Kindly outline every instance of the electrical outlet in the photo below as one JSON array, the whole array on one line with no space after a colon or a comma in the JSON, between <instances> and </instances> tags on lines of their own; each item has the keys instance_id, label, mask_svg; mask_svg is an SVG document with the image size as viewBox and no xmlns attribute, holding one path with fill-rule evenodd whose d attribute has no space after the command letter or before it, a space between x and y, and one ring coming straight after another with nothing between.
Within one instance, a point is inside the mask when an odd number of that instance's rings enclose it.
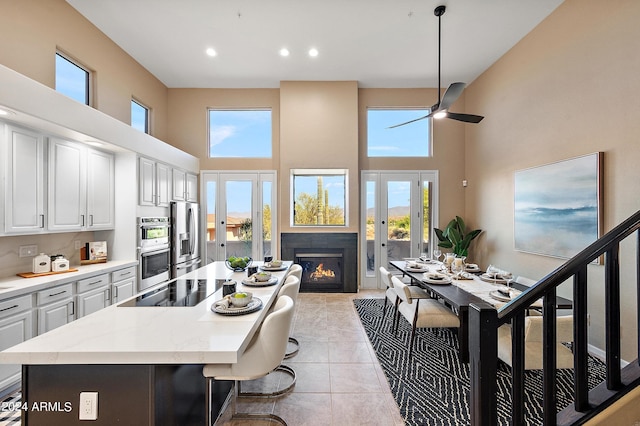
<instances>
[{"instance_id":1,"label":"electrical outlet","mask_svg":"<svg viewBox=\"0 0 640 426\"><path fill-rule=\"evenodd\" d=\"M590 326L591 318L590 314L587 314L587 325Z\"/></svg>"},{"instance_id":2,"label":"electrical outlet","mask_svg":"<svg viewBox=\"0 0 640 426\"><path fill-rule=\"evenodd\" d=\"M33 257L37 255L38 253L38 249L37 245L26 245L24 246L20 246L19 249L19 256L20 258L25 257Z\"/></svg>"},{"instance_id":3,"label":"electrical outlet","mask_svg":"<svg viewBox=\"0 0 640 426\"><path fill-rule=\"evenodd\" d=\"M79 415L79 420L97 420L98 414L98 392L80 392Z\"/></svg>"},{"instance_id":4,"label":"electrical outlet","mask_svg":"<svg viewBox=\"0 0 640 426\"><path fill-rule=\"evenodd\" d=\"M81 249L82 245L82 242L79 240L75 240L74 243L75 250L77 250Z\"/></svg>"}]
</instances>

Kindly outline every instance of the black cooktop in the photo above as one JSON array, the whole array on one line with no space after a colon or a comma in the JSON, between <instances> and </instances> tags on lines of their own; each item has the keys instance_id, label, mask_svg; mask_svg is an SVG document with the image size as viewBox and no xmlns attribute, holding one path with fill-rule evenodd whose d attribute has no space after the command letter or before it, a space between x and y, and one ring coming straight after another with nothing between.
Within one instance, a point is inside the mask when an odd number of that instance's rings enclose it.
<instances>
[{"instance_id":1,"label":"black cooktop","mask_svg":"<svg viewBox=\"0 0 640 426\"><path fill-rule=\"evenodd\" d=\"M123 303L117 306L124 307L152 307L156 306L167 307L187 307L194 306L201 302L216 291L215 286L208 286L206 279L176 279Z\"/></svg>"}]
</instances>

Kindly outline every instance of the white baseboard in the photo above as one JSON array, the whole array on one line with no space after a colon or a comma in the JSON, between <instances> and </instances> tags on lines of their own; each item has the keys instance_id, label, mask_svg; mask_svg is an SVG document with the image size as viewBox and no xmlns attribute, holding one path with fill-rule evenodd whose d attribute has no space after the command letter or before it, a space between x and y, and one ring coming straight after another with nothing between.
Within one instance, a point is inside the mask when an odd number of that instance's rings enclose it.
<instances>
[{"instance_id":1,"label":"white baseboard","mask_svg":"<svg viewBox=\"0 0 640 426\"><path fill-rule=\"evenodd\" d=\"M588 353L599 359L603 361L605 361L606 357L606 352L600 348L597 347L590 344L588 346ZM622 368L623 368L629 364L629 362L621 359L620 363L621 367Z\"/></svg>"}]
</instances>

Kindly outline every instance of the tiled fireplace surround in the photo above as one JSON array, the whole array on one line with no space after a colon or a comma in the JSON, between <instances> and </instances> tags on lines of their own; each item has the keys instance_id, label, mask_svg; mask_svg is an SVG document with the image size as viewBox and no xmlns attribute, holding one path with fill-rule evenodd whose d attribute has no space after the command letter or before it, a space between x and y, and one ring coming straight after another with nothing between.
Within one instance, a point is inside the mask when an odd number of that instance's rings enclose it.
<instances>
[{"instance_id":1,"label":"tiled fireplace surround","mask_svg":"<svg viewBox=\"0 0 640 426\"><path fill-rule=\"evenodd\" d=\"M296 251L304 250L308 250L313 252L322 253L322 249L327 249L327 253L339 249L343 252L343 281L344 285L343 289L335 290L321 290L319 291L334 292L356 293L358 288L357 280L358 264L357 254L358 240L357 233L321 233L281 233L281 255L283 259L294 260ZM302 285L300 292L315 291L306 288Z\"/></svg>"}]
</instances>

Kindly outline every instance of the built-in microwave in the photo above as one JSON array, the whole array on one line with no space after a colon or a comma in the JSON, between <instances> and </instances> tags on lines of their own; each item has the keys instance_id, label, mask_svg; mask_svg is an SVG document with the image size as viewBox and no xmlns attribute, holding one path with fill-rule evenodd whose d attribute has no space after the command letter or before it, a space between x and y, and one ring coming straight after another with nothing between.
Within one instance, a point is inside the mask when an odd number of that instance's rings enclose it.
<instances>
[{"instance_id":1,"label":"built-in microwave","mask_svg":"<svg viewBox=\"0 0 640 426\"><path fill-rule=\"evenodd\" d=\"M169 242L170 232L170 221L168 217L140 217L138 221L139 281L138 290L140 291L170 279L170 246Z\"/></svg>"}]
</instances>

